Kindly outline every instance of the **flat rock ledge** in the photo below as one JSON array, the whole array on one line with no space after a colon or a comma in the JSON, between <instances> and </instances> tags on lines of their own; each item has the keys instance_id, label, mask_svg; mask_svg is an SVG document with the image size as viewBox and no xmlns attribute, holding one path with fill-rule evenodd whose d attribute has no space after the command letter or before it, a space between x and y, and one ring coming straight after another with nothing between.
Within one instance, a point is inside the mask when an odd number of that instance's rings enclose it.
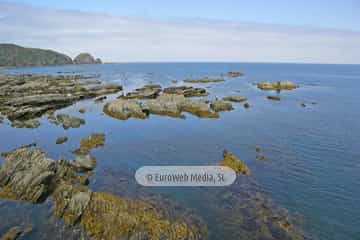
<instances>
[{"instance_id":1,"label":"flat rock ledge","mask_svg":"<svg viewBox=\"0 0 360 240\"><path fill-rule=\"evenodd\" d=\"M187 79L183 80L183 82L190 83L210 83L219 82L223 82L225 81L223 77L203 77L205 78L201 78Z\"/></svg>"},{"instance_id":2,"label":"flat rock ledge","mask_svg":"<svg viewBox=\"0 0 360 240\"><path fill-rule=\"evenodd\" d=\"M295 89L299 87L298 85L290 81L278 81L276 82L263 82L257 83L257 87L262 90L276 90L280 91L281 90L291 90Z\"/></svg>"},{"instance_id":3,"label":"flat rock ledge","mask_svg":"<svg viewBox=\"0 0 360 240\"><path fill-rule=\"evenodd\" d=\"M201 118L219 118L219 114L213 110L211 108L208 101L202 100L193 100L185 98L186 97L182 95L172 94L161 94L156 99L152 99L142 102L134 100L117 99L117 100L110 102L105 105L103 110L105 114L118 119L125 120L129 118L133 118L146 119L151 114L162 115L179 118L185 118L185 116L181 113L186 112L192 114Z\"/></svg>"},{"instance_id":4,"label":"flat rock ledge","mask_svg":"<svg viewBox=\"0 0 360 240\"><path fill-rule=\"evenodd\" d=\"M26 75L0 75L0 111L3 115L7 116L10 121L19 120L26 120L38 118L48 111L52 111L69 106L83 99L93 98L104 95L116 93L122 90L121 86L115 85L110 83L104 84L97 80L82 80L88 77L80 75L36 75L28 74Z\"/></svg>"},{"instance_id":5,"label":"flat rock ledge","mask_svg":"<svg viewBox=\"0 0 360 240\"><path fill-rule=\"evenodd\" d=\"M0 197L9 199L27 201L35 203L44 202L50 195L53 206L53 215L63 219L67 226L80 225L91 239L102 239L106 240L119 239L167 239L171 240L184 239L196 240L207 239L207 227L201 222L189 219L184 216L168 217L172 215L166 209L141 200L131 199L119 197L106 193L91 191L88 187L78 184L74 170L67 161L55 161L46 157L42 151L32 149L28 147L22 147L5 154L5 159L0 169Z\"/></svg>"}]
</instances>

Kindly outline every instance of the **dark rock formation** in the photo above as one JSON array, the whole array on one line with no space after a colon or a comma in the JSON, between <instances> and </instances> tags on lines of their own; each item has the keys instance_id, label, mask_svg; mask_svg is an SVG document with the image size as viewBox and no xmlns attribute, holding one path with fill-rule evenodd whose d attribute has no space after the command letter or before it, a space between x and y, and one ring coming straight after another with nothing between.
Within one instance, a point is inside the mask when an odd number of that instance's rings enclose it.
<instances>
[{"instance_id":1,"label":"dark rock formation","mask_svg":"<svg viewBox=\"0 0 360 240\"><path fill-rule=\"evenodd\" d=\"M62 136L58 138L57 137L56 144L62 144L68 141L68 137L64 136Z\"/></svg>"},{"instance_id":2,"label":"dark rock formation","mask_svg":"<svg viewBox=\"0 0 360 240\"><path fill-rule=\"evenodd\" d=\"M68 65L73 63L71 58L63 54L54 51L48 50L39 49L31 48L26 48L12 44L0 44L0 66L20 67L27 66L38 66L61 65Z\"/></svg>"},{"instance_id":3,"label":"dark rock formation","mask_svg":"<svg viewBox=\"0 0 360 240\"><path fill-rule=\"evenodd\" d=\"M267 99L276 101L280 101L282 99L278 96L267 96Z\"/></svg>"},{"instance_id":4,"label":"dark rock formation","mask_svg":"<svg viewBox=\"0 0 360 240\"><path fill-rule=\"evenodd\" d=\"M102 62L99 58L95 59L91 54L87 53L82 53L80 54L73 59L74 64L101 64Z\"/></svg>"},{"instance_id":5,"label":"dark rock formation","mask_svg":"<svg viewBox=\"0 0 360 240\"><path fill-rule=\"evenodd\" d=\"M246 102L247 103L244 103L243 107L244 105L244 108L248 109L246 108L250 108L250 104Z\"/></svg>"},{"instance_id":6,"label":"dark rock formation","mask_svg":"<svg viewBox=\"0 0 360 240\"><path fill-rule=\"evenodd\" d=\"M231 71L226 74L229 78L230 77L234 78L239 77L244 75L244 74L240 72L236 71Z\"/></svg>"}]
</instances>

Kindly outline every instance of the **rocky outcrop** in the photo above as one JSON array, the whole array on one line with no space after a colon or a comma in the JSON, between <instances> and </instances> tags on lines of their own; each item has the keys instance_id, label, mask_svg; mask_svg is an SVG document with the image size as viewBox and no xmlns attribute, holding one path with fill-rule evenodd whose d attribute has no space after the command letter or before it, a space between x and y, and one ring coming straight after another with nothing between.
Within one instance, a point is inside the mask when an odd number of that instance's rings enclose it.
<instances>
[{"instance_id":1,"label":"rocky outcrop","mask_svg":"<svg viewBox=\"0 0 360 240\"><path fill-rule=\"evenodd\" d=\"M226 74L228 77L234 78L239 77L245 75L243 73L236 71L231 71Z\"/></svg>"},{"instance_id":2,"label":"rocky outcrop","mask_svg":"<svg viewBox=\"0 0 360 240\"><path fill-rule=\"evenodd\" d=\"M187 79L183 80L184 82L191 83L208 83L217 82L221 82L225 81L224 78L220 77L203 77L205 78L201 78Z\"/></svg>"},{"instance_id":3,"label":"rocky outcrop","mask_svg":"<svg viewBox=\"0 0 360 240\"><path fill-rule=\"evenodd\" d=\"M257 83L257 87L262 90L279 90L277 91L284 90L292 90L298 88L298 85L290 81L279 81L275 82L265 82Z\"/></svg>"},{"instance_id":4,"label":"rocky outcrop","mask_svg":"<svg viewBox=\"0 0 360 240\"><path fill-rule=\"evenodd\" d=\"M245 102L243 106L245 106L243 107L247 109L251 107L251 105L250 104L246 102L246 104Z\"/></svg>"},{"instance_id":5,"label":"rocky outcrop","mask_svg":"<svg viewBox=\"0 0 360 240\"><path fill-rule=\"evenodd\" d=\"M74 64L101 64L102 62L99 58L95 59L91 54L87 53L82 53L80 54L73 59Z\"/></svg>"},{"instance_id":6,"label":"rocky outcrop","mask_svg":"<svg viewBox=\"0 0 360 240\"><path fill-rule=\"evenodd\" d=\"M36 118L41 116L48 111L52 111L72 105L74 103L83 99L92 98L103 95L116 93L122 90L122 87L114 84L99 84L99 81L79 81L87 76L75 75L56 75L52 76L46 75L0 75L0 112L8 117L10 121L17 120L26 120Z\"/></svg>"},{"instance_id":7,"label":"rocky outcrop","mask_svg":"<svg viewBox=\"0 0 360 240\"><path fill-rule=\"evenodd\" d=\"M242 96L226 96L228 97L224 97L223 100L225 101L236 102L240 102L247 101L247 98Z\"/></svg>"},{"instance_id":8,"label":"rocky outcrop","mask_svg":"<svg viewBox=\"0 0 360 240\"><path fill-rule=\"evenodd\" d=\"M120 96L120 98L127 99L153 99L157 97L161 91L162 89L161 85L155 84L149 84L145 85L141 88L135 89L135 91L127 93L125 96Z\"/></svg>"},{"instance_id":9,"label":"rocky outcrop","mask_svg":"<svg viewBox=\"0 0 360 240\"><path fill-rule=\"evenodd\" d=\"M17 45L11 44L0 44L0 67L13 67L36 66L43 66L68 65L73 63L71 58L63 54L54 51L48 50L39 49L31 48L25 48Z\"/></svg>"},{"instance_id":10,"label":"rocky outcrop","mask_svg":"<svg viewBox=\"0 0 360 240\"><path fill-rule=\"evenodd\" d=\"M169 87L164 89L163 92L163 93L170 94L174 94L183 95L186 97L198 97L207 96L210 94L203 88L196 88L188 86L177 86L175 87Z\"/></svg>"},{"instance_id":11,"label":"rocky outcrop","mask_svg":"<svg viewBox=\"0 0 360 240\"><path fill-rule=\"evenodd\" d=\"M206 226L197 221L191 221L180 216L170 217L171 213L161 207L139 200L119 197L106 193L92 191L86 187L77 185L72 179L76 179L71 165L64 161L55 161L46 157L41 151L29 149L28 147L22 147L5 154L6 158L0 169L0 197L37 203L41 202L51 195L54 206L54 215L64 220L67 226L80 225L91 239L103 239L107 240L116 239L166 239L170 240L185 239L194 240L207 239L207 233Z\"/></svg>"},{"instance_id":12,"label":"rocky outcrop","mask_svg":"<svg viewBox=\"0 0 360 240\"><path fill-rule=\"evenodd\" d=\"M104 146L106 137L105 134L101 133L95 133L81 139L80 143L80 147L76 150L75 149L74 153L79 154L88 154L92 149Z\"/></svg>"},{"instance_id":13,"label":"rocky outcrop","mask_svg":"<svg viewBox=\"0 0 360 240\"><path fill-rule=\"evenodd\" d=\"M226 102L222 100L215 100L213 101L212 101L210 105L211 109L212 109L216 112L226 111L230 111L233 110L233 107L231 103Z\"/></svg>"},{"instance_id":14,"label":"rocky outcrop","mask_svg":"<svg viewBox=\"0 0 360 240\"><path fill-rule=\"evenodd\" d=\"M226 166L232 168L236 173L246 175L250 175L251 173L250 169L248 168L244 162L231 153L225 150L223 153L223 159L220 163L220 166Z\"/></svg>"},{"instance_id":15,"label":"rocky outcrop","mask_svg":"<svg viewBox=\"0 0 360 240\"><path fill-rule=\"evenodd\" d=\"M64 129L74 128L78 128L86 123L84 119L79 118L75 117L65 114L58 114L56 117L56 121L52 122L56 124L56 125L60 124L62 125Z\"/></svg>"},{"instance_id":16,"label":"rocky outcrop","mask_svg":"<svg viewBox=\"0 0 360 240\"><path fill-rule=\"evenodd\" d=\"M118 119L125 120L131 118L138 118L143 119L147 118L147 114L143 111L141 104L141 103L131 99L129 100L122 99L118 99L116 100L108 103L104 106L103 111L106 114L110 116Z\"/></svg>"}]
</instances>

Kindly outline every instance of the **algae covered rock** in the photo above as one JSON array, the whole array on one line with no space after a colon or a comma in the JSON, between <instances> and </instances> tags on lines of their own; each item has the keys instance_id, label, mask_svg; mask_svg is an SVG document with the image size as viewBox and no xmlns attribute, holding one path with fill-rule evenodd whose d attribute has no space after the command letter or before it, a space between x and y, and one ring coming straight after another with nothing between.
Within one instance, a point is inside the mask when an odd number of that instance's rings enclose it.
<instances>
[{"instance_id":1,"label":"algae covered rock","mask_svg":"<svg viewBox=\"0 0 360 240\"><path fill-rule=\"evenodd\" d=\"M0 237L0 240L14 240L18 239L18 238L23 232L21 228L19 227L14 227L10 229L10 230Z\"/></svg>"},{"instance_id":2,"label":"algae covered rock","mask_svg":"<svg viewBox=\"0 0 360 240\"><path fill-rule=\"evenodd\" d=\"M229 97L224 97L223 100L225 101L236 102L240 102L247 101L247 98L242 96L227 96Z\"/></svg>"},{"instance_id":3,"label":"algae covered rock","mask_svg":"<svg viewBox=\"0 0 360 240\"><path fill-rule=\"evenodd\" d=\"M262 90L292 90L298 88L298 85L290 81L278 81L276 82L265 82L257 83L257 87Z\"/></svg>"},{"instance_id":4,"label":"algae covered rock","mask_svg":"<svg viewBox=\"0 0 360 240\"><path fill-rule=\"evenodd\" d=\"M231 153L225 150L223 153L223 159L220 163L221 166L226 166L231 168L237 173L245 175L250 175L251 173L250 169L247 166L244 162Z\"/></svg>"},{"instance_id":5,"label":"algae covered rock","mask_svg":"<svg viewBox=\"0 0 360 240\"><path fill-rule=\"evenodd\" d=\"M226 102L222 100L215 100L213 101L212 101L210 105L211 109L212 109L216 112L226 111L230 111L233 110L233 107L231 103Z\"/></svg>"},{"instance_id":6,"label":"algae covered rock","mask_svg":"<svg viewBox=\"0 0 360 240\"><path fill-rule=\"evenodd\" d=\"M60 179L65 180L65 179L70 181L74 179L74 173L70 165L63 161L55 161L46 157L42 151L38 150L33 150L27 146L23 146L5 154L5 159L0 169L0 196L6 198L17 200L23 200L35 203L42 202L50 195L54 188L54 184Z\"/></svg>"},{"instance_id":7,"label":"algae covered rock","mask_svg":"<svg viewBox=\"0 0 360 240\"><path fill-rule=\"evenodd\" d=\"M106 139L105 134L101 133L95 133L81 139L80 144L80 150L81 148L83 153L88 153L91 149L99 147L104 146L105 140Z\"/></svg>"}]
</instances>

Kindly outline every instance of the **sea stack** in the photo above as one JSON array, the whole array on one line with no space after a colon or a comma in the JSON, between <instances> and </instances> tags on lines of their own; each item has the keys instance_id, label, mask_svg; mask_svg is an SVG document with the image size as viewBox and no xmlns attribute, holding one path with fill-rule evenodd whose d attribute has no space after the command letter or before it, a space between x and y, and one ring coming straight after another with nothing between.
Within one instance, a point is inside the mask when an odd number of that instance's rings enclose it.
<instances>
[{"instance_id":1,"label":"sea stack","mask_svg":"<svg viewBox=\"0 0 360 240\"><path fill-rule=\"evenodd\" d=\"M74 64L102 64L102 62L100 58L95 59L91 54L87 53L81 53L73 60Z\"/></svg>"}]
</instances>

